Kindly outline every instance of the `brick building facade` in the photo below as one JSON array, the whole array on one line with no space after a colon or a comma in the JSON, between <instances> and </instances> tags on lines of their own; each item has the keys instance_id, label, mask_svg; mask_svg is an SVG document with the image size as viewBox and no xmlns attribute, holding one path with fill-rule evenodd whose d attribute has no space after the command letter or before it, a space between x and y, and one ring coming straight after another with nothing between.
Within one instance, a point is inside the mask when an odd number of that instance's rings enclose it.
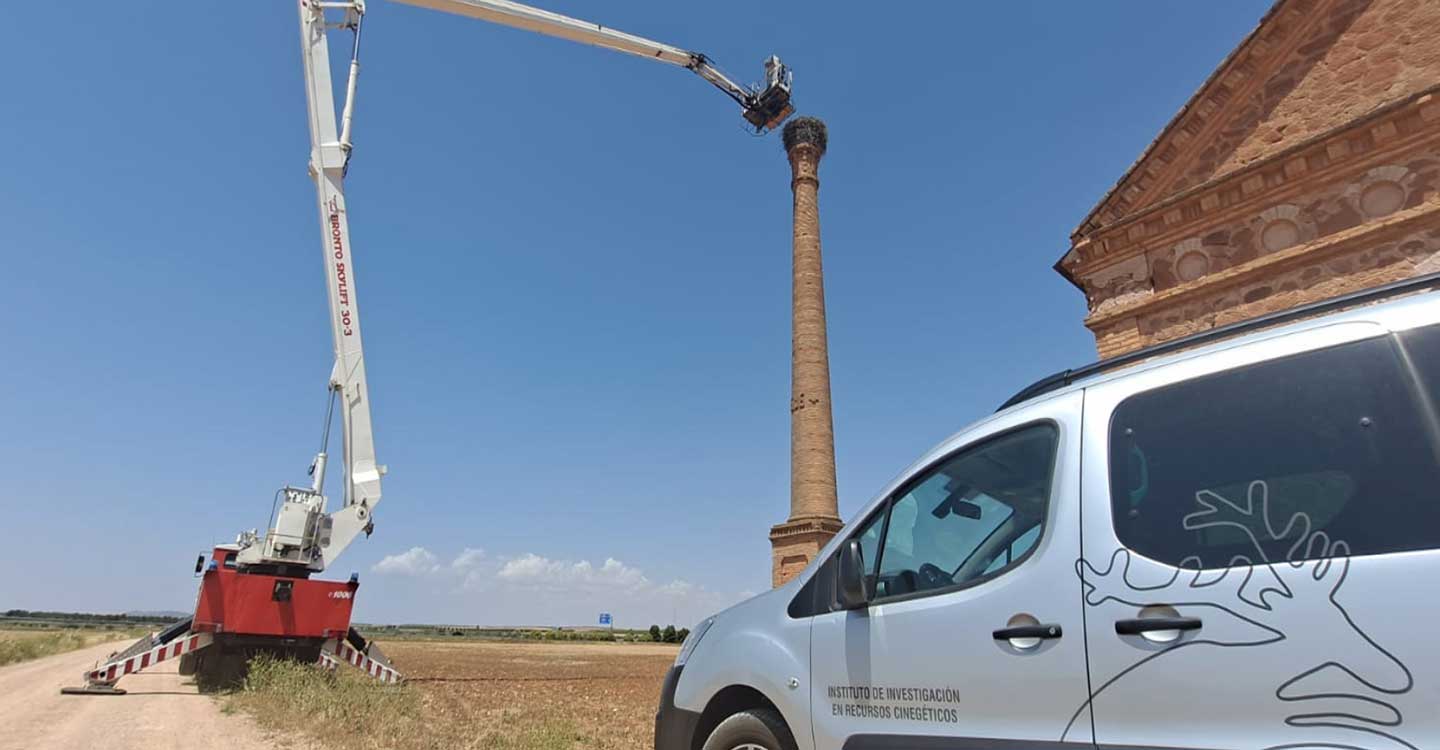
<instances>
[{"instance_id":1,"label":"brick building facade","mask_svg":"<svg viewBox=\"0 0 1440 750\"><path fill-rule=\"evenodd\" d=\"M1100 355L1107 357L1234 321L1440 269L1440 0L1279 0L1080 224L1055 269L1086 293L1089 312L1084 324L1094 333Z\"/></svg>"}]
</instances>

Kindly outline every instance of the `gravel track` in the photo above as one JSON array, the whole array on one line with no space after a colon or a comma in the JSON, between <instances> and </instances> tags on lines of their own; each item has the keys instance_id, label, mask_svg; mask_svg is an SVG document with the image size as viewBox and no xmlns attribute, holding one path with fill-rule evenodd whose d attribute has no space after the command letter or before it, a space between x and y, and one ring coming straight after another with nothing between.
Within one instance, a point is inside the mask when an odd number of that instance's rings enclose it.
<instances>
[{"instance_id":1,"label":"gravel track","mask_svg":"<svg viewBox=\"0 0 1440 750\"><path fill-rule=\"evenodd\" d=\"M81 685L80 673L111 653L125 647L129 642L114 642L0 668L0 716L6 717L0 736L0 750L74 750L93 747L108 750L190 750L213 747L235 747L250 750L271 750L280 748L245 716L222 714L216 699L198 693L190 678L177 675L178 659L121 679L119 686L129 692L122 696L60 695L60 687Z\"/></svg>"}]
</instances>

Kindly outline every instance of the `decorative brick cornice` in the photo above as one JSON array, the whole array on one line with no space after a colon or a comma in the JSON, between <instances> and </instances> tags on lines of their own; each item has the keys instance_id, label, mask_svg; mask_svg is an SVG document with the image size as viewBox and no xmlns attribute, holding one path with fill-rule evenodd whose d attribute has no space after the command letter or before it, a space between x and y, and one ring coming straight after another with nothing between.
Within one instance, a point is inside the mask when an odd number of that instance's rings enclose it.
<instances>
[{"instance_id":1,"label":"decorative brick cornice","mask_svg":"<svg viewBox=\"0 0 1440 750\"><path fill-rule=\"evenodd\" d=\"M827 539L840 531L844 527L844 523L837 518L815 517L793 519L771 527L770 536L772 543L778 542L791 538L803 538L818 535L824 535Z\"/></svg>"},{"instance_id":2,"label":"decorative brick cornice","mask_svg":"<svg viewBox=\"0 0 1440 750\"><path fill-rule=\"evenodd\" d=\"M1210 274L1197 281L1146 296L1132 303L1108 308L1103 312L1090 314L1085 321L1086 327L1094 331L1128 317L1141 316L1160 309L1171 308L1193 299L1247 283L1262 277L1307 264L1320 263L1331 257L1363 246L1398 240L1417 231L1435 226L1440 215L1440 203L1428 202L1377 221L1362 224L1313 241L1267 255L1245 264Z\"/></svg>"},{"instance_id":3,"label":"decorative brick cornice","mask_svg":"<svg viewBox=\"0 0 1440 750\"><path fill-rule=\"evenodd\" d=\"M1247 213L1257 214L1273 204L1282 203L1316 182L1339 180L1385 162L1388 157L1440 138L1440 85L1383 106L1363 117L1326 132L1211 181L1182 192L1076 240L1055 269L1074 282L1114 264L1143 254L1148 250L1176 242L1197 231Z\"/></svg>"}]
</instances>

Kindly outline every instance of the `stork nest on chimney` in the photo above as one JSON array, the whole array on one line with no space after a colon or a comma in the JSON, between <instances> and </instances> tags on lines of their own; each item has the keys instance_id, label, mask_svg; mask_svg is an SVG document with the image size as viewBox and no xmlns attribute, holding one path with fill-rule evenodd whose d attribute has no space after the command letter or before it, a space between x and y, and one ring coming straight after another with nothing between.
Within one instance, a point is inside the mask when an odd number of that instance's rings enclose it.
<instances>
[{"instance_id":1,"label":"stork nest on chimney","mask_svg":"<svg viewBox=\"0 0 1440 750\"><path fill-rule=\"evenodd\" d=\"M787 152L801 144L807 144L816 147L822 156L825 153L828 141L828 133L827 128L823 121L815 117L801 116L790 120L784 127L782 133L782 142Z\"/></svg>"}]
</instances>

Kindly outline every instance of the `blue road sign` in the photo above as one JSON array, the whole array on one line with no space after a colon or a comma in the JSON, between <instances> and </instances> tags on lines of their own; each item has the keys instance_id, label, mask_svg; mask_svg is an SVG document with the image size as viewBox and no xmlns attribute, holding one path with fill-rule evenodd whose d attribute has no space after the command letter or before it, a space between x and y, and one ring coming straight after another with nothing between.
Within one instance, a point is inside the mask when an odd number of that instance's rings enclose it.
<instances>
[{"instance_id":1,"label":"blue road sign","mask_svg":"<svg viewBox=\"0 0 1440 750\"><path fill-rule=\"evenodd\" d=\"M612 625L612 615L609 613L601 613L599 616L599 625Z\"/></svg>"}]
</instances>

